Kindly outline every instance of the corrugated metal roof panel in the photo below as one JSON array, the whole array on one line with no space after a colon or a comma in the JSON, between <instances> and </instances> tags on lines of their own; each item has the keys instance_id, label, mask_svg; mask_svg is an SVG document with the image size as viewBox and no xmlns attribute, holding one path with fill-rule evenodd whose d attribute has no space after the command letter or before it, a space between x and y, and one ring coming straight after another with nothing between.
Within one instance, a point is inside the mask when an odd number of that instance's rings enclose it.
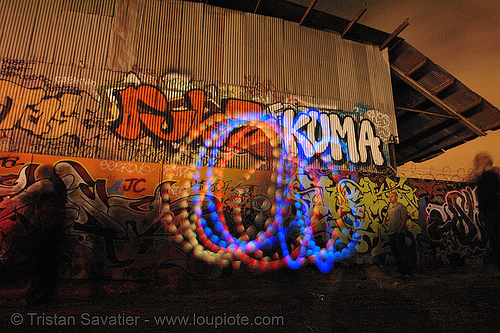
<instances>
[{"instance_id":1,"label":"corrugated metal roof panel","mask_svg":"<svg viewBox=\"0 0 500 333\"><path fill-rule=\"evenodd\" d=\"M304 82L312 82L312 76L313 70L305 70L307 66L315 64L317 61L316 56L310 45L312 41L312 36L306 36L312 34L314 30L307 28L301 28L298 24L294 23L284 22L285 72L285 76L287 79L285 86L291 93L304 96L315 96L315 84L304 84Z\"/></svg>"},{"instance_id":2,"label":"corrugated metal roof panel","mask_svg":"<svg viewBox=\"0 0 500 333\"><path fill-rule=\"evenodd\" d=\"M423 87L432 93L439 91L441 87L452 80L454 79L450 74L446 72L441 68L437 66L429 65L429 70L426 71L415 80Z\"/></svg>"},{"instance_id":3,"label":"corrugated metal roof panel","mask_svg":"<svg viewBox=\"0 0 500 333\"><path fill-rule=\"evenodd\" d=\"M203 66L199 66L204 56L203 48L204 40L204 7L202 3L184 2L181 23L180 51L179 58L179 72L191 75L193 79L200 80L205 79L205 70Z\"/></svg>"},{"instance_id":4,"label":"corrugated metal roof panel","mask_svg":"<svg viewBox=\"0 0 500 333\"><path fill-rule=\"evenodd\" d=\"M394 98L395 106L403 107L405 108L416 109L423 103L427 100L421 93L417 91L412 89L408 89L408 86L403 82L396 78L392 78L392 85L394 94Z\"/></svg>"},{"instance_id":5,"label":"corrugated metal roof panel","mask_svg":"<svg viewBox=\"0 0 500 333\"><path fill-rule=\"evenodd\" d=\"M471 121L479 126L480 126L486 130L494 130L500 128L500 113L498 109L494 107L490 104L484 101L483 101L480 106L476 107L479 111L473 110L474 114L467 116Z\"/></svg>"},{"instance_id":6,"label":"corrugated metal roof panel","mask_svg":"<svg viewBox=\"0 0 500 333\"><path fill-rule=\"evenodd\" d=\"M54 37L59 35L58 24L62 10L62 1L58 0L51 1L51 6L46 6L40 5L38 9L38 14L36 18L30 50L29 59L39 62L46 62L50 63L53 61L57 38Z\"/></svg>"},{"instance_id":7,"label":"corrugated metal roof panel","mask_svg":"<svg viewBox=\"0 0 500 333\"><path fill-rule=\"evenodd\" d=\"M105 15L92 15L88 18L89 40L85 52L85 57L84 61L85 67L99 69L103 69L106 65L108 46L110 41L110 37L113 19L112 17Z\"/></svg>"},{"instance_id":8,"label":"corrugated metal roof panel","mask_svg":"<svg viewBox=\"0 0 500 333\"><path fill-rule=\"evenodd\" d=\"M147 0L145 4L142 19L142 26L140 32L140 41L138 45L137 68L154 76L158 76L173 69L177 69L179 65L180 44L181 32L181 20L183 8L183 2L179 1L169 1Z\"/></svg>"},{"instance_id":9,"label":"corrugated metal roof panel","mask_svg":"<svg viewBox=\"0 0 500 333\"><path fill-rule=\"evenodd\" d=\"M71 10L71 8L64 7L63 11L61 11L56 31L57 35L54 56L54 63L66 65L75 65L80 67L97 68L102 68L105 64L106 50L105 44L109 43L110 33L112 25L112 18L106 15L89 13L85 10Z\"/></svg>"},{"instance_id":10,"label":"corrugated metal roof panel","mask_svg":"<svg viewBox=\"0 0 500 333\"><path fill-rule=\"evenodd\" d=\"M7 1L2 8L3 15L2 20L4 22L3 29L3 36L15 36L15 38L0 38L0 57L11 59L28 59L28 53L38 9L39 1L22 0L20 1Z\"/></svg>"},{"instance_id":11,"label":"corrugated metal roof panel","mask_svg":"<svg viewBox=\"0 0 500 333\"><path fill-rule=\"evenodd\" d=\"M139 34L141 26L142 11L143 7L141 6L142 2L125 0L115 0L115 4L114 8L112 26L110 33L110 44L106 47L107 53L106 68L111 70L127 72L133 70L137 60L137 55L138 49L137 45L139 38Z\"/></svg>"},{"instance_id":12,"label":"corrugated metal roof panel","mask_svg":"<svg viewBox=\"0 0 500 333\"><path fill-rule=\"evenodd\" d=\"M451 87L447 90L447 94L443 97L443 101L454 108L457 112L461 113L477 105L481 102L482 98L478 95L470 90L458 80L453 87Z\"/></svg>"},{"instance_id":13,"label":"corrugated metal roof panel","mask_svg":"<svg viewBox=\"0 0 500 333\"><path fill-rule=\"evenodd\" d=\"M228 28L224 45L224 83L240 86L248 86L250 90L255 87L256 84L260 86L255 93L263 93L267 91L284 91L283 57L283 22L276 19L258 16L251 14L231 11L227 13L226 24Z\"/></svg>"},{"instance_id":14,"label":"corrugated metal roof panel","mask_svg":"<svg viewBox=\"0 0 500 333\"><path fill-rule=\"evenodd\" d=\"M400 43L397 48L396 48L390 52L390 56L391 64L401 69L403 72L408 73L412 72L415 68L419 68L428 58L416 49L407 43Z\"/></svg>"},{"instance_id":15,"label":"corrugated metal roof panel","mask_svg":"<svg viewBox=\"0 0 500 333\"><path fill-rule=\"evenodd\" d=\"M197 77L198 78L203 81L215 83L223 83L224 57L224 47L226 36L226 15L227 10L211 6L204 6L203 27L202 33L201 60L199 63L193 64L196 69Z\"/></svg>"}]
</instances>

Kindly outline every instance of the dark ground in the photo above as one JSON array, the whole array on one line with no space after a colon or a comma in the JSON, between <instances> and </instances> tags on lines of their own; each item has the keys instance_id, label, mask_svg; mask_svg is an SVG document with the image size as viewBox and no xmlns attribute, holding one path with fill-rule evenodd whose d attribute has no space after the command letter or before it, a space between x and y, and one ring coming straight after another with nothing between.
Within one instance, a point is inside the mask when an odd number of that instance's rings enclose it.
<instances>
[{"instance_id":1,"label":"dark ground","mask_svg":"<svg viewBox=\"0 0 500 333\"><path fill-rule=\"evenodd\" d=\"M342 266L327 274L322 274L312 267L299 270L259 274L236 271L231 276L214 280L190 280L187 276L147 282L66 280L60 283L58 300L44 305L28 306L24 299L26 280L4 282L0 289L0 332L142 332L168 331L177 332L452 332L500 332L500 270L496 267L474 267L421 269L410 280L396 279L393 267L365 266ZM158 319L177 320L176 324L156 323ZM183 316L188 322L182 325L174 316ZM23 322L17 326L12 323L21 318Z\"/></svg>"}]
</instances>

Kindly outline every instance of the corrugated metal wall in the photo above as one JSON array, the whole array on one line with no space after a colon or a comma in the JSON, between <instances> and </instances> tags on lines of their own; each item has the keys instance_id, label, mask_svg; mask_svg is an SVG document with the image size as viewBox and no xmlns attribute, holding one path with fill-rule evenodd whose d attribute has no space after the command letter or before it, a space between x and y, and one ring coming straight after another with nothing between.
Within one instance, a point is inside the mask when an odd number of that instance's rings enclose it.
<instances>
[{"instance_id":1,"label":"corrugated metal wall","mask_svg":"<svg viewBox=\"0 0 500 333\"><path fill-rule=\"evenodd\" d=\"M157 87L169 101L182 97L181 90L196 87L216 87L214 91L205 88L208 98L219 104L221 97L232 96L267 104L293 101L314 107L339 110L357 119L370 118L386 147L389 134L397 135L387 51L380 52L377 47L343 40L336 34L310 29L288 21L220 8L193 2L146 0L0 0L0 56L2 60L0 104L3 108L0 125L5 137L0 144L0 150L85 157L156 162L163 161L180 162L173 157L177 152L178 142L166 145L165 141L142 134L134 140L125 140L113 134L109 127L114 121L126 116L110 106L117 96L112 91L133 81ZM179 73L189 83L177 90L165 89L164 73ZM15 118L7 97L27 106L26 111L19 105ZM153 105L163 105L159 93ZM136 73L126 80L127 72ZM156 127L165 126L157 120Z\"/></svg>"}]
</instances>

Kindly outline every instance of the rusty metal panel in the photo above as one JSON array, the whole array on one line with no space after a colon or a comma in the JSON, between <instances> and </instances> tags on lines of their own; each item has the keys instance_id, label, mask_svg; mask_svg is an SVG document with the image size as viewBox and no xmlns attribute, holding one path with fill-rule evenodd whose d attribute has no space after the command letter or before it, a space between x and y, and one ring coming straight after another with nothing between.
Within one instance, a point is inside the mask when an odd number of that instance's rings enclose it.
<instances>
[{"instance_id":1,"label":"rusty metal panel","mask_svg":"<svg viewBox=\"0 0 500 333\"><path fill-rule=\"evenodd\" d=\"M398 137L397 124L395 113L390 73L390 67L387 50L380 52L376 46L370 45L366 45L367 59L369 74L370 84L369 86L373 101L372 105L373 109L368 115L368 117L376 127L378 135L385 140L388 140L391 134Z\"/></svg>"},{"instance_id":2,"label":"rusty metal panel","mask_svg":"<svg viewBox=\"0 0 500 333\"><path fill-rule=\"evenodd\" d=\"M217 46L221 48L223 56L223 62L218 66L221 66L223 71L222 82L226 84L235 85L242 84L243 77L248 73L250 66L249 62L252 60L247 56L248 40L253 37L248 35L245 13L227 10L225 10L224 23L225 27L223 43Z\"/></svg>"},{"instance_id":3,"label":"rusty metal panel","mask_svg":"<svg viewBox=\"0 0 500 333\"><path fill-rule=\"evenodd\" d=\"M91 15L89 18L88 32L89 36L88 45L86 49L84 63L85 67L100 69L105 68L107 54L107 50L109 43L113 18L108 16L100 15Z\"/></svg>"},{"instance_id":4,"label":"rusty metal panel","mask_svg":"<svg viewBox=\"0 0 500 333\"><path fill-rule=\"evenodd\" d=\"M8 33L11 23L8 19L9 15L11 15L11 12L15 10L15 3L11 0L0 0L0 8L2 8L2 10L0 10L0 46L3 42L4 44L4 39L6 39L8 35ZM2 56L1 53L0 56Z\"/></svg>"},{"instance_id":5,"label":"rusty metal panel","mask_svg":"<svg viewBox=\"0 0 500 333\"><path fill-rule=\"evenodd\" d=\"M181 21L181 31L179 59L179 63L178 72L189 74L195 79L200 79L204 78L204 68L200 65L203 57L202 50L204 42L203 28L204 26L204 7L203 3L185 2L184 3Z\"/></svg>"},{"instance_id":6,"label":"rusty metal panel","mask_svg":"<svg viewBox=\"0 0 500 333\"><path fill-rule=\"evenodd\" d=\"M322 33L322 38L319 42L321 45L321 51L324 56L322 59L324 63L322 76L323 76L322 84L323 94L322 92L323 97L332 100L337 101L340 99L338 58L339 55L336 51L336 47L341 41L340 35L332 33Z\"/></svg>"},{"instance_id":7,"label":"rusty metal panel","mask_svg":"<svg viewBox=\"0 0 500 333\"><path fill-rule=\"evenodd\" d=\"M357 89L354 85L351 75L355 70L355 65L353 51L352 47L353 43L345 40L341 40L337 47L337 50L339 55L338 59L339 61L338 65L340 98L341 108L344 110L348 110L353 108L353 101L359 101L359 98L357 94Z\"/></svg>"},{"instance_id":8,"label":"rusty metal panel","mask_svg":"<svg viewBox=\"0 0 500 333\"><path fill-rule=\"evenodd\" d=\"M429 66L429 71L426 71L422 77L418 78L417 82L424 88L433 93L440 90L442 86L443 86L450 82L454 78L450 74L445 71L438 66L434 65Z\"/></svg>"},{"instance_id":9,"label":"rusty metal panel","mask_svg":"<svg viewBox=\"0 0 500 333\"><path fill-rule=\"evenodd\" d=\"M313 96L320 98L334 99L335 97L338 86L338 79L334 76L338 75L337 68L336 57L332 59L331 54L326 52L325 45L328 44L335 43L336 39L332 38L331 33L315 30L309 31L307 38L311 38L313 43L309 46L311 52L309 58L313 61L302 70L307 71L311 70L310 77L311 82L305 83L314 87Z\"/></svg>"},{"instance_id":10,"label":"rusty metal panel","mask_svg":"<svg viewBox=\"0 0 500 333\"><path fill-rule=\"evenodd\" d=\"M146 71L158 76L173 68L177 69L179 65L179 50L181 34L181 22L183 1L169 1L147 0L145 4L145 8L142 19L142 29L141 29L138 55L137 66L140 71Z\"/></svg>"},{"instance_id":11,"label":"rusty metal panel","mask_svg":"<svg viewBox=\"0 0 500 333\"><path fill-rule=\"evenodd\" d=\"M63 2L62 0L55 0L50 2L50 6L40 4L37 15L33 33L33 37L31 42L29 55L30 59L39 62L51 63L54 58L54 53L59 33L57 24L61 15Z\"/></svg>"},{"instance_id":12,"label":"rusty metal panel","mask_svg":"<svg viewBox=\"0 0 500 333\"><path fill-rule=\"evenodd\" d=\"M113 15L113 23L110 36L110 42L107 48L107 68L111 70L124 71L131 71L137 60L137 47L141 25L142 1L138 0L116 0Z\"/></svg>"},{"instance_id":13,"label":"rusty metal panel","mask_svg":"<svg viewBox=\"0 0 500 333\"><path fill-rule=\"evenodd\" d=\"M442 99L445 103L449 105L460 114L480 104L482 100L482 98L471 90L467 89L465 85L459 81L457 81L454 86L449 89L446 94Z\"/></svg>"},{"instance_id":14,"label":"rusty metal panel","mask_svg":"<svg viewBox=\"0 0 500 333\"><path fill-rule=\"evenodd\" d=\"M318 96L317 92L319 84L317 79L318 73L317 69L318 57L317 50L314 44L314 40L317 36L314 30L309 28L299 26L297 23L288 22L284 22L284 34L285 58L285 68L287 80L286 88L294 94L302 96Z\"/></svg>"},{"instance_id":15,"label":"rusty metal panel","mask_svg":"<svg viewBox=\"0 0 500 333\"><path fill-rule=\"evenodd\" d=\"M87 13L64 10L59 18L57 30L59 33L58 38L56 38L56 44L54 58L54 63L57 64L74 65L83 67L85 64L85 48L88 44L89 38L88 34L82 32L89 30L88 29Z\"/></svg>"},{"instance_id":16,"label":"rusty metal panel","mask_svg":"<svg viewBox=\"0 0 500 333\"><path fill-rule=\"evenodd\" d=\"M57 37L49 36L56 40L54 59L54 63L58 64L73 65L92 68L101 68L105 65L106 49L105 45L109 44L110 32L112 24L111 11L114 1L106 2L102 0L88 0L81 2L64 2L57 26L56 33Z\"/></svg>"},{"instance_id":17,"label":"rusty metal panel","mask_svg":"<svg viewBox=\"0 0 500 333\"><path fill-rule=\"evenodd\" d=\"M250 25L252 30L251 35L255 36L256 47L252 47L250 57L255 60L257 69L255 73L247 73L247 75L256 75L260 76L262 81L268 83L268 86L263 89L268 90L281 92L285 92L283 58L284 49L283 32L283 21L275 18L246 14L247 16L251 17L254 24Z\"/></svg>"},{"instance_id":18,"label":"rusty metal panel","mask_svg":"<svg viewBox=\"0 0 500 333\"><path fill-rule=\"evenodd\" d=\"M345 49L353 42L348 42L341 40L340 35L302 27L294 23L284 22L285 67L286 69L287 84L286 89L300 96L311 96L336 101L343 100L353 100L353 97L346 98L341 96L347 91L341 92L341 81L345 78L350 78L352 81L354 71L349 69L340 57L346 54L351 58L355 55L347 53ZM353 64L350 68L354 68Z\"/></svg>"},{"instance_id":19,"label":"rusty metal panel","mask_svg":"<svg viewBox=\"0 0 500 333\"><path fill-rule=\"evenodd\" d=\"M197 66L196 71L197 76L200 80L212 83L223 83L224 42L226 30L225 19L226 21L227 10L217 7L205 5L203 9L204 10L202 36L200 52L200 62L193 66Z\"/></svg>"},{"instance_id":20,"label":"rusty metal panel","mask_svg":"<svg viewBox=\"0 0 500 333\"><path fill-rule=\"evenodd\" d=\"M395 50L391 52L391 64L399 68L406 73L412 73L415 69L420 68L425 61L427 61L427 57L421 53L409 44L407 43L401 43Z\"/></svg>"},{"instance_id":21,"label":"rusty metal panel","mask_svg":"<svg viewBox=\"0 0 500 333\"><path fill-rule=\"evenodd\" d=\"M284 87L283 76L283 32L281 20L228 10L226 21L227 30L224 42L224 83L233 85L249 87L248 91L256 98L269 99L269 93L273 91L283 91ZM253 89L257 84L259 89Z\"/></svg>"},{"instance_id":22,"label":"rusty metal panel","mask_svg":"<svg viewBox=\"0 0 500 333\"><path fill-rule=\"evenodd\" d=\"M353 102L367 106L371 107L373 105L373 101L371 93L371 83L369 77L369 71L366 52L367 52L365 45L360 43L353 43L353 49L355 65L353 74L353 80L351 81L355 83L355 89L357 89L357 96L358 100Z\"/></svg>"},{"instance_id":23,"label":"rusty metal panel","mask_svg":"<svg viewBox=\"0 0 500 333\"><path fill-rule=\"evenodd\" d=\"M93 15L106 16L110 17L113 16L114 4L115 0L65 0L64 2L65 10L70 11L83 13Z\"/></svg>"},{"instance_id":24,"label":"rusty metal panel","mask_svg":"<svg viewBox=\"0 0 500 333\"><path fill-rule=\"evenodd\" d=\"M12 59L26 59L28 54L28 49L32 34L33 29L37 14L38 5L38 1L20 0L18 1L9 1L3 4L2 11L6 15L2 18L4 23L2 38L0 41L0 57Z\"/></svg>"}]
</instances>

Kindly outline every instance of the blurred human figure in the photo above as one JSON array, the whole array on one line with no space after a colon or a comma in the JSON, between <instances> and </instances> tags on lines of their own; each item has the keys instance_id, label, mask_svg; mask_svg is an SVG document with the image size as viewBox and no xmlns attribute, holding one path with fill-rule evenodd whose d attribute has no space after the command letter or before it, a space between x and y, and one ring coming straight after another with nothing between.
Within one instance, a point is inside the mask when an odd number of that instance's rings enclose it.
<instances>
[{"instance_id":1,"label":"blurred human figure","mask_svg":"<svg viewBox=\"0 0 500 333\"><path fill-rule=\"evenodd\" d=\"M38 304L50 301L54 299L56 295L59 276L59 271L62 261L61 247L64 237L65 206L67 201L66 192L66 188L63 182L55 172L51 170L52 175L50 181L44 180L46 183L34 196L32 221L30 259L30 283L28 291L28 304Z\"/></svg>"},{"instance_id":2,"label":"blurred human figure","mask_svg":"<svg viewBox=\"0 0 500 333\"><path fill-rule=\"evenodd\" d=\"M408 217L408 213L407 209L403 204L398 202L398 198L397 193L391 192L389 196L389 204L386 217L384 223L389 234L389 243L391 251L396 261L398 272L401 276L401 277L408 278L413 275L410 260L410 254L405 242L406 224Z\"/></svg>"},{"instance_id":3,"label":"blurred human figure","mask_svg":"<svg viewBox=\"0 0 500 333\"><path fill-rule=\"evenodd\" d=\"M475 156L474 161L477 188L476 192L478 201L480 221L484 222L491 251L491 261L500 266L500 177L500 173L498 168L493 166L493 157L487 152L480 152Z\"/></svg>"}]
</instances>

